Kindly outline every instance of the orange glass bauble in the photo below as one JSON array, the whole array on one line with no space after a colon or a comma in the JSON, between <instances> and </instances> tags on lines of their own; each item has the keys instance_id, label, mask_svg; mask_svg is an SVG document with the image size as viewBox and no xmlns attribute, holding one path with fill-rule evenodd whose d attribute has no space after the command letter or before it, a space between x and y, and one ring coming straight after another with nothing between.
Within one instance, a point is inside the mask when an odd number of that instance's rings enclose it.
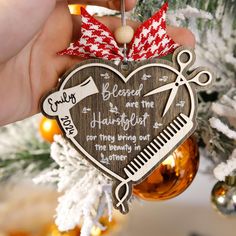
<instances>
[{"instance_id":1,"label":"orange glass bauble","mask_svg":"<svg viewBox=\"0 0 236 236\"><path fill-rule=\"evenodd\" d=\"M72 230L65 232L61 232L59 231L57 226L54 224L50 225L49 226L45 232L44 232L42 236L80 236L80 228L78 227L73 230Z\"/></svg>"},{"instance_id":2,"label":"orange glass bauble","mask_svg":"<svg viewBox=\"0 0 236 236\"><path fill-rule=\"evenodd\" d=\"M133 194L145 200L166 200L175 197L185 191L192 182L198 170L199 162L199 155L198 146L195 138L192 137L188 139L180 146L163 162L157 168L153 173L142 182L133 188Z\"/></svg>"},{"instance_id":3,"label":"orange glass bauble","mask_svg":"<svg viewBox=\"0 0 236 236\"><path fill-rule=\"evenodd\" d=\"M54 138L54 135L61 134L62 134L62 132L56 120L45 118L47 117L43 117L40 122L39 127L39 131L43 139L49 142L53 142Z\"/></svg>"},{"instance_id":4,"label":"orange glass bauble","mask_svg":"<svg viewBox=\"0 0 236 236\"><path fill-rule=\"evenodd\" d=\"M14 231L10 232L6 235L11 236L30 236L31 234L27 232L21 231Z\"/></svg>"},{"instance_id":5,"label":"orange glass bauble","mask_svg":"<svg viewBox=\"0 0 236 236\"><path fill-rule=\"evenodd\" d=\"M74 15L81 15L81 7L85 8L86 6L87 5L75 4L70 4L69 7L70 13Z\"/></svg>"},{"instance_id":6,"label":"orange glass bauble","mask_svg":"<svg viewBox=\"0 0 236 236\"><path fill-rule=\"evenodd\" d=\"M101 230L100 228L95 226L93 227L91 232L91 236L97 236L106 235L110 235L110 233L117 225L117 223L115 219L113 218L111 222L109 221L108 217L101 217L99 221L105 228L105 230Z\"/></svg>"}]
</instances>

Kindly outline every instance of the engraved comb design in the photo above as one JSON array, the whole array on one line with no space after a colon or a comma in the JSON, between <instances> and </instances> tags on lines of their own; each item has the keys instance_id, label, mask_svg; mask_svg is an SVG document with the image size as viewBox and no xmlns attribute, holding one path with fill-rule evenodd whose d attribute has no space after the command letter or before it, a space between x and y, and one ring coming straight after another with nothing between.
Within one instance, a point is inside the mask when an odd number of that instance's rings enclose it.
<instances>
[{"instance_id":1,"label":"engraved comb design","mask_svg":"<svg viewBox=\"0 0 236 236\"><path fill-rule=\"evenodd\" d=\"M118 185L115 191L116 198L118 199L117 208L121 207L124 213L126 209L123 203L129 195L130 190L127 184L130 182L137 183L141 179L156 166L160 163L164 161L168 156L168 155L173 148L191 131L194 125L191 119L182 113L174 119L150 144L145 148L124 168L124 172L125 172L128 178L126 179ZM126 186L126 192L121 200L119 197L119 190L124 186Z\"/></svg>"}]
</instances>

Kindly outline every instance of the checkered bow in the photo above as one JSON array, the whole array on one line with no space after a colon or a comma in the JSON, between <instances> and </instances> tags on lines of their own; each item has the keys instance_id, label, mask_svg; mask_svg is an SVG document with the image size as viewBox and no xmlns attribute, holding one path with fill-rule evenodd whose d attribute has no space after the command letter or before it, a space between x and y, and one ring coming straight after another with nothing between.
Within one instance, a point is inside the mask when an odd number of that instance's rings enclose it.
<instances>
[{"instance_id":1,"label":"checkered bow","mask_svg":"<svg viewBox=\"0 0 236 236\"><path fill-rule=\"evenodd\" d=\"M140 61L152 58L157 58L165 56L173 52L178 46L167 34L166 29L166 13L168 9L168 3L165 3L157 13L138 27L131 42L128 46L127 57L128 61ZM113 35L109 29L103 24L90 15L83 7L81 10L82 23L81 28L82 35L80 39L72 44L66 49L60 52L59 55L68 55L77 56L85 58L99 58L107 60L123 60L124 56L116 41L115 40Z\"/></svg>"}]
</instances>

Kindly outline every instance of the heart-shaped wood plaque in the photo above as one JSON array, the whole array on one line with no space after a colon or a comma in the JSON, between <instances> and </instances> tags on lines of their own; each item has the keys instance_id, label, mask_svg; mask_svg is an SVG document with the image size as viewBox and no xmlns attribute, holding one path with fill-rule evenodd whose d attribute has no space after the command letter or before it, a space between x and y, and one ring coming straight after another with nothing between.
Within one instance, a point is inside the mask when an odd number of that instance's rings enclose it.
<instances>
[{"instance_id":1,"label":"heart-shaped wood plaque","mask_svg":"<svg viewBox=\"0 0 236 236\"><path fill-rule=\"evenodd\" d=\"M58 88L50 93L43 99L42 108L43 113L48 117L57 119L66 137L84 157L88 159L95 167L114 179L113 194L115 207L123 213L128 213L128 201L132 193L132 185L140 182L144 179L179 145L192 134L196 126L196 113L197 103L196 88L205 86L211 83L213 79L212 73L203 68L199 68L188 74L188 70L195 60L195 53L190 49L179 47L173 55L173 63L166 60L150 60L139 63L131 62L125 65L121 63L117 66L112 62L95 59L86 61L78 65L68 72L61 78Z\"/></svg>"}]
</instances>

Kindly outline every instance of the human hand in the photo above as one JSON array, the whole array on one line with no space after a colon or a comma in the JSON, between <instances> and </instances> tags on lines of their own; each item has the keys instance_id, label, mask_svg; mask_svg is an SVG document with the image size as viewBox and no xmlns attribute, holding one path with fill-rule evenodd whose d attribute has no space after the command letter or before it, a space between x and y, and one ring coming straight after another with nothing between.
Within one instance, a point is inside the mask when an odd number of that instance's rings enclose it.
<instances>
[{"instance_id":1,"label":"human hand","mask_svg":"<svg viewBox=\"0 0 236 236\"><path fill-rule=\"evenodd\" d=\"M0 36L1 40L0 45L0 109L0 125L4 125L15 121L20 120L35 114L39 111L39 101L44 94L56 86L59 77L72 66L83 59L67 56L58 56L57 52L67 48L71 41L79 38L81 20L79 16L72 16L69 11L68 4L76 3L83 4L94 4L108 7L112 9L119 9L120 0L39 0L23 0L19 1L13 0L2 0L0 3ZM182 45L194 47L195 43L195 39L191 32L184 28L168 27L167 32L174 41ZM104 24L113 32L120 26L120 19L113 17L103 17L98 19ZM136 0L126 0L126 7L128 11L135 5ZM129 23L135 30L138 26L138 23L129 21Z\"/></svg>"}]
</instances>

